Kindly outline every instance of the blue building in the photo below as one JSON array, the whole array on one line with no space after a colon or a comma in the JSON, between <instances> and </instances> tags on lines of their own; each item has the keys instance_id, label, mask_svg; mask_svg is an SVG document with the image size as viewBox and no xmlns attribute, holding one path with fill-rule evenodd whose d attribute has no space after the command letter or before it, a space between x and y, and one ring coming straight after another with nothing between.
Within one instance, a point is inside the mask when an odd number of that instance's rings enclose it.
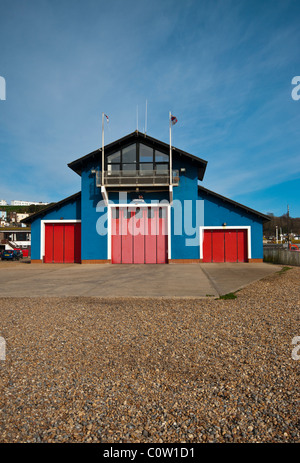
<instances>
[{"instance_id":1,"label":"blue building","mask_svg":"<svg viewBox=\"0 0 300 463\"><path fill-rule=\"evenodd\" d=\"M81 176L81 191L26 218L22 222L31 223L32 240L31 255L32 262L125 263L188 263L211 262L255 262L263 260L263 221L270 220L267 216L209 190L201 186L208 162L200 158L148 136L136 131L106 146L76 160L67 165L77 174Z\"/></svg>"}]
</instances>

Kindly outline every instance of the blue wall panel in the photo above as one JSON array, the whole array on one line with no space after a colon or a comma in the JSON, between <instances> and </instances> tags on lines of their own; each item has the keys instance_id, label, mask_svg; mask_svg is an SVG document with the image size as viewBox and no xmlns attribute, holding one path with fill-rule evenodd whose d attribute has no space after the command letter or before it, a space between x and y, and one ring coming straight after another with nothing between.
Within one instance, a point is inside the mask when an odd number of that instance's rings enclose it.
<instances>
[{"instance_id":1,"label":"blue wall panel","mask_svg":"<svg viewBox=\"0 0 300 463\"><path fill-rule=\"evenodd\" d=\"M107 235L100 235L97 231L97 222L103 214L107 214L107 209L102 206L102 212L97 210L97 206L100 207L103 200L100 188L96 187L96 179L95 174L91 173L91 169L94 168L94 164L90 162L82 171L82 213L81 238L82 240L81 255L82 260L107 260ZM107 223L105 225L107 228Z\"/></svg>"},{"instance_id":2,"label":"blue wall panel","mask_svg":"<svg viewBox=\"0 0 300 463\"><path fill-rule=\"evenodd\" d=\"M171 213L171 259L200 259L199 238L199 227L201 223L196 223L196 207L201 208L201 203L197 203L198 195L198 169L192 162L188 162L179 157L173 159L173 169L186 168L185 172L179 174L179 185L173 187L173 200L174 206ZM201 222L201 210L198 216ZM190 246L186 244L194 244Z\"/></svg>"}]
</instances>

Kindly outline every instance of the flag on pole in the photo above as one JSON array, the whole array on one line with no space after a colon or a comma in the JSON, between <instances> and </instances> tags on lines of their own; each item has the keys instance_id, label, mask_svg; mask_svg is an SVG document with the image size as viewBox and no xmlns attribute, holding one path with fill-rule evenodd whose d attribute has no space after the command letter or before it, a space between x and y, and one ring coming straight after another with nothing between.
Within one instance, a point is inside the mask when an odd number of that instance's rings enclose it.
<instances>
[{"instance_id":1,"label":"flag on pole","mask_svg":"<svg viewBox=\"0 0 300 463\"><path fill-rule=\"evenodd\" d=\"M104 115L107 121L107 124L109 122L109 118L105 113Z\"/></svg>"},{"instance_id":2,"label":"flag on pole","mask_svg":"<svg viewBox=\"0 0 300 463\"><path fill-rule=\"evenodd\" d=\"M171 121L172 125L175 125L178 121L176 117L172 115L171 116Z\"/></svg>"}]
</instances>

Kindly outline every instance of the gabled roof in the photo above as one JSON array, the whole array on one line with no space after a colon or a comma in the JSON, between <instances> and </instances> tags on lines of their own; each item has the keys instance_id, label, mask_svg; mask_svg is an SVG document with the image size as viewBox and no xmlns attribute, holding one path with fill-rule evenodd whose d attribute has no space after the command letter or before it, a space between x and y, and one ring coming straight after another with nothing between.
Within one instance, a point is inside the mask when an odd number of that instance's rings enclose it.
<instances>
[{"instance_id":1,"label":"gabled roof","mask_svg":"<svg viewBox=\"0 0 300 463\"><path fill-rule=\"evenodd\" d=\"M105 155L113 152L121 147L131 143L134 143L138 141L143 141L146 145L152 146L156 149L161 150L167 153L169 152L169 145L163 142L142 133L138 131L132 133L109 144L104 147ZM174 156L180 156L185 157L195 163L198 167L198 176L199 180L202 180L206 169L207 161L177 148L172 146L172 152ZM101 156L101 148L100 148L68 164L71 169L79 175L81 175L81 170L84 165L88 162L92 160L100 160Z\"/></svg>"},{"instance_id":2,"label":"gabled roof","mask_svg":"<svg viewBox=\"0 0 300 463\"><path fill-rule=\"evenodd\" d=\"M77 193L70 196L61 200L61 201L54 203L52 203L44 208L37 212L32 214L21 221L21 223L30 223L38 217L58 207L59 207L68 202L71 202L81 197L81 192L77 192Z\"/></svg>"},{"instance_id":3,"label":"gabled roof","mask_svg":"<svg viewBox=\"0 0 300 463\"><path fill-rule=\"evenodd\" d=\"M199 185L198 186L198 191L200 191L205 194L214 196L215 197L222 200L224 202L226 202L243 209L248 212L259 217L264 221L268 221L271 220L270 217L239 203L232 200L214 192L203 187Z\"/></svg>"}]
</instances>

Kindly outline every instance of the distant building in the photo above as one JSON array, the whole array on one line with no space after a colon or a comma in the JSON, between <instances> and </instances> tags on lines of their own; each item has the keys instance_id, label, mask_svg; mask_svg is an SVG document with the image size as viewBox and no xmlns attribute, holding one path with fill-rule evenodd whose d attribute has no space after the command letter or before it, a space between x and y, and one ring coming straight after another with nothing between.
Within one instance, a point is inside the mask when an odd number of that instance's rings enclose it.
<instances>
[{"instance_id":1,"label":"distant building","mask_svg":"<svg viewBox=\"0 0 300 463\"><path fill-rule=\"evenodd\" d=\"M0 209L0 227L3 227L8 225L7 219L7 215L6 211L1 211Z\"/></svg>"},{"instance_id":2,"label":"distant building","mask_svg":"<svg viewBox=\"0 0 300 463\"><path fill-rule=\"evenodd\" d=\"M9 222L12 223L17 223L17 213L14 211L10 211L8 214Z\"/></svg>"},{"instance_id":3,"label":"distant building","mask_svg":"<svg viewBox=\"0 0 300 463\"><path fill-rule=\"evenodd\" d=\"M45 202L32 202L16 200L12 200L11 203L11 205L16 206L22 206L39 205L46 205L50 203Z\"/></svg>"},{"instance_id":4,"label":"distant building","mask_svg":"<svg viewBox=\"0 0 300 463\"><path fill-rule=\"evenodd\" d=\"M31 214L25 213L16 213L16 220L19 224L21 221L22 220L29 216Z\"/></svg>"},{"instance_id":5,"label":"distant building","mask_svg":"<svg viewBox=\"0 0 300 463\"><path fill-rule=\"evenodd\" d=\"M7 201L3 200L0 200L0 206L6 206L7 205Z\"/></svg>"},{"instance_id":6,"label":"distant building","mask_svg":"<svg viewBox=\"0 0 300 463\"><path fill-rule=\"evenodd\" d=\"M24 257L28 257L31 253L31 233L29 229L25 228L22 230L7 226L7 228L4 232L3 228L0 232L0 251L5 250L17 249L21 249L23 253Z\"/></svg>"},{"instance_id":7,"label":"distant building","mask_svg":"<svg viewBox=\"0 0 300 463\"><path fill-rule=\"evenodd\" d=\"M0 209L0 220L4 222L12 223L16 224L20 224L21 221L26 218L31 214L27 213L19 213L15 211L8 211L10 212L2 211ZM23 223L22 226L24 225Z\"/></svg>"}]
</instances>

